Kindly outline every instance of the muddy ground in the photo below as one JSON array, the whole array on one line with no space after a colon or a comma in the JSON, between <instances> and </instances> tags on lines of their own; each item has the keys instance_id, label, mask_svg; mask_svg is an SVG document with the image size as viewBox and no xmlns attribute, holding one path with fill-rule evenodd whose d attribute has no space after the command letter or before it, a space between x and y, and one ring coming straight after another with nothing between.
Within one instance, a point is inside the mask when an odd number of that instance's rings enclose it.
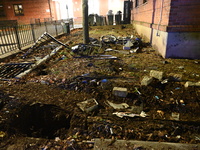
<instances>
[{"instance_id":1,"label":"muddy ground","mask_svg":"<svg viewBox=\"0 0 200 150\"><path fill-rule=\"evenodd\" d=\"M21 79L10 78L9 80L0 80L0 149L17 150L32 150L41 149L45 150L64 149L94 149L94 139L96 138L117 140L115 139L150 141L196 144L200 142L200 87L195 86L187 87L184 86L187 81L196 82L200 81L200 60L178 59L164 59L141 37L135 33L134 29L129 25L118 26L90 27L90 37L98 39L104 35L112 35L124 37L139 38L142 40L137 51L135 50L138 46L133 47L132 51L127 50L123 50L123 45L114 43L105 43L100 47L93 41L96 45L77 53L71 50L72 47L82 42L82 29L75 29L70 35L65 35L58 38L59 41L69 45L69 48L64 47L49 60ZM1 64L12 62L33 62L39 57L43 57L52 50L52 46L40 46L25 59L22 58L26 52L19 53L14 57L3 60ZM151 70L164 72L161 80L154 78L152 82L146 86L140 84L145 75L149 76ZM77 104L90 99L95 99L98 104L95 108L87 111L82 111ZM128 94L122 97L113 93L113 87L118 87L127 88ZM125 116L121 118L114 114L112 114L118 112L128 112L128 114L138 114L135 117ZM108 102L116 104L126 103L124 109L114 109ZM91 103L87 105L88 108L97 104ZM142 117L138 115L142 112L146 114ZM117 51L104 51L109 48ZM111 58L104 55L109 55L116 56Z\"/></svg>"}]
</instances>

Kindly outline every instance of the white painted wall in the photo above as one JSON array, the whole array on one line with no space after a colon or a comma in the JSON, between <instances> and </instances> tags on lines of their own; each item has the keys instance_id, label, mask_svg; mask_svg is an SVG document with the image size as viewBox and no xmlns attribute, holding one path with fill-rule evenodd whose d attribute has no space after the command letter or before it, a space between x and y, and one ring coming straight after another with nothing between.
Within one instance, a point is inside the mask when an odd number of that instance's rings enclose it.
<instances>
[{"instance_id":1,"label":"white painted wall","mask_svg":"<svg viewBox=\"0 0 200 150\"><path fill-rule=\"evenodd\" d=\"M88 0L88 5L89 9L88 13L91 14L98 14L99 16L100 12L99 7L99 1L101 0Z\"/></svg>"}]
</instances>

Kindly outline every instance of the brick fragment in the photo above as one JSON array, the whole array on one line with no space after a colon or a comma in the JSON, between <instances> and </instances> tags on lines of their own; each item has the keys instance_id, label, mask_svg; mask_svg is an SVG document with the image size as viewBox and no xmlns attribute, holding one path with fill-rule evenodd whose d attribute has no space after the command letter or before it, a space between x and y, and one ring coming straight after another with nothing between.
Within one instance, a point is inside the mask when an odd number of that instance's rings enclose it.
<instances>
[{"instance_id":1,"label":"brick fragment","mask_svg":"<svg viewBox=\"0 0 200 150\"><path fill-rule=\"evenodd\" d=\"M116 96L122 97L126 97L128 93L128 92L127 88L118 87L114 87L113 90L113 94Z\"/></svg>"}]
</instances>

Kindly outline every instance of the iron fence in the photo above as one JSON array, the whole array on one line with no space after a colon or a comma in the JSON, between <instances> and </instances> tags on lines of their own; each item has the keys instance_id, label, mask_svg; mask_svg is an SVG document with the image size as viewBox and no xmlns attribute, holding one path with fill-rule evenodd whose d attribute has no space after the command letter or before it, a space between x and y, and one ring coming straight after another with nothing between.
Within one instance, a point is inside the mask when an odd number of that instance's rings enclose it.
<instances>
[{"instance_id":1,"label":"iron fence","mask_svg":"<svg viewBox=\"0 0 200 150\"><path fill-rule=\"evenodd\" d=\"M45 22L38 24L19 25L13 26L0 27L0 55L2 55L8 53L12 51L21 50L26 47L32 45L44 32L48 32L50 34L55 37L64 33L66 33L66 22L68 22L70 26L70 28L74 28L73 21L73 19L69 19L67 20L61 20Z\"/></svg>"}]
</instances>

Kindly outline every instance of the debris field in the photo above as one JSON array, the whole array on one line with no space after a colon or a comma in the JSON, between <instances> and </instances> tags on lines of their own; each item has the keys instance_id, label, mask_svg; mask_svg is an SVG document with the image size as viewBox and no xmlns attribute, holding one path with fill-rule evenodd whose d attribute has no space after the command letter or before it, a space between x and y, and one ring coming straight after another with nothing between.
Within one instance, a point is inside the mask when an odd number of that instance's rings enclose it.
<instances>
[{"instance_id":1,"label":"debris field","mask_svg":"<svg viewBox=\"0 0 200 150\"><path fill-rule=\"evenodd\" d=\"M76 29L72 31L70 35L63 35L57 38L58 43L51 39L40 43L30 51L25 51L3 60L0 65L0 142L0 149L53 150L66 150L100 149L99 145L95 147L95 139L106 139L110 140L108 147L113 145L118 140L131 140L155 142L169 142L183 144L194 144L193 149L199 149L200 135L200 60L178 59L164 59L147 41L137 34L131 25L118 25L114 26L96 26L90 27L90 44L82 44L83 38L82 29ZM60 48L50 58L36 66L27 74L18 78L15 77L20 73L4 66L10 64L35 64L60 46ZM140 143L133 146L125 144L124 149L149 149ZM168 148L157 145L157 149Z\"/></svg>"}]
</instances>

